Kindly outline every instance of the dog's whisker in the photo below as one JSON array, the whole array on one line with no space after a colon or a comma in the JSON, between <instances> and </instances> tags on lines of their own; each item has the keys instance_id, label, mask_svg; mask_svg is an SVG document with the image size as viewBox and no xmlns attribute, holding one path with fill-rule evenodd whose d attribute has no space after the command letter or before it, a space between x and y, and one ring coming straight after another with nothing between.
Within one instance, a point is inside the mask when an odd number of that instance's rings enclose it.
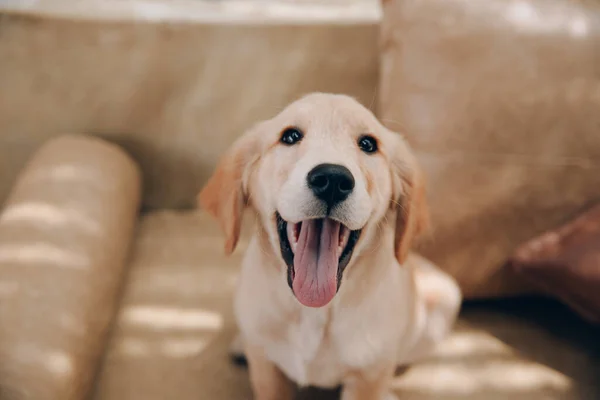
<instances>
[{"instance_id":1,"label":"dog's whisker","mask_svg":"<svg viewBox=\"0 0 600 400\"><path fill-rule=\"evenodd\" d=\"M386 118L382 118L379 120L385 123L391 123L401 126L405 125L403 123L397 120Z\"/></svg>"},{"instance_id":2,"label":"dog's whisker","mask_svg":"<svg viewBox=\"0 0 600 400\"><path fill-rule=\"evenodd\" d=\"M371 102L368 108L370 111L375 112L374 107L377 96L377 88L375 88L374 91Z\"/></svg>"}]
</instances>

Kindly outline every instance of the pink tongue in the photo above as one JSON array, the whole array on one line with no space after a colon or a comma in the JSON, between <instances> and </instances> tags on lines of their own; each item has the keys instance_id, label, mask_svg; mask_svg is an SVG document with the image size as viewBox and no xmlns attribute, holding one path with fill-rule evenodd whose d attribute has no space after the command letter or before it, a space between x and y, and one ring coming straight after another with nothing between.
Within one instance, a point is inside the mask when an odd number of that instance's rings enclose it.
<instances>
[{"instance_id":1,"label":"pink tongue","mask_svg":"<svg viewBox=\"0 0 600 400\"><path fill-rule=\"evenodd\" d=\"M327 219L321 220L310 220L302 222L294 259L295 276L293 282L293 291L299 302L308 307L322 307L329 303L336 293L337 287L338 253L338 246L340 227L340 223Z\"/></svg>"}]
</instances>

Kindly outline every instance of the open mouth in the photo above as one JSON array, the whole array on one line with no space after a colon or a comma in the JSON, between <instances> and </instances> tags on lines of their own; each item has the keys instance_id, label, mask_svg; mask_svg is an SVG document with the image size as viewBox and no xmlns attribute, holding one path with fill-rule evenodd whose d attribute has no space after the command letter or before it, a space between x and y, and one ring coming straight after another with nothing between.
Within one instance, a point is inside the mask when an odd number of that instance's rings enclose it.
<instances>
[{"instance_id":1,"label":"open mouth","mask_svg":"<svg viewBox=\"0 0 600 400\"><path fill-rule=\"evenodd\" d=\"M288 223L276 212L276 219L282 257L287 265L287 277L289 285L299 302L308 307L323 307L331 301L339 289L344 269L348 264L361 231L359 230L352 231L339 222L329 218L313 219L303 221L299 223Z\"/></svg>"}]
</instances>

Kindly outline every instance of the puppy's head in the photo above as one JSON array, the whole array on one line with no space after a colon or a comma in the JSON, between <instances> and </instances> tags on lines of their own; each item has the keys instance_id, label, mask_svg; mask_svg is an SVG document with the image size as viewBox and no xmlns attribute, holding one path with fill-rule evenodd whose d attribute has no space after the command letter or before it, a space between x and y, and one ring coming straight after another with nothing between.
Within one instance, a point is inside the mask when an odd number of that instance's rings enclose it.
<instances>
[{"instance_id":1,"label":"puppy's head","mask_svg":"<svg viewBox=\"0 0 600 400\"><path fill-rule=\"evenodd\" d=\"M339 290L344 270L352 260L357 242L369 231L373 232L389 223L395 226L395 257L402 263L415 236L424 228L427 218L422 181L413 156L401 136L388 130L378 122L371 112L350 97L320 93L308 95L293 103L272 119L259 123L238 139L221 160L215 172L199 196L199 204L218 219L226 235L226 253L234 250L240 233L241 219L244 207L248 204L255 209L268 235L271 247L280 259L289 285L298 300L306 306L319 307L328 304Z\"/></svg>"}]
</instances>

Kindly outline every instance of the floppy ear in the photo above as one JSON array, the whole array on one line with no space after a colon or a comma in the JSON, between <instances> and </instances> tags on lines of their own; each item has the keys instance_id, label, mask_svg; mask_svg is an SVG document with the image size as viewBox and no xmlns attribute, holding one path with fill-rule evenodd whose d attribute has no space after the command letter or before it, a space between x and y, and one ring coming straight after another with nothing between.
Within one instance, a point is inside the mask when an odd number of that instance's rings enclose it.
<instances>
[{"instance_id":1,"label":"floppy ear","mask_svg":"<svg viewBox=\"0 0 600 400\"><path fill-rule=\"evenodd\" d=\"M240 234L242 220L244 209L248 202L247 183L251 166L258 160L260 153L259 145L256 135L255 128L244 135L235 142L219 161L215 171L197 197L198 205L207 211L218 220L226 238L225 245L225 253L230 254L235 250Z\"/></svg>"},{"instance_id":2,"label":"floppy ear","mask_svg":"<svg viewBox=\"0 0 600 400\"><path fill-rule=\"evenodd\" d=\"M424 178L415 158L407 147L405 147L404 156L394 163L394 173L396 178L402 189L400 194L394 202L397 209L396 225L395 230L395 254L399 263L403 264L415 239L420 235L426 231L429 226L429 212L426 201Z\"/></svg>"}]
</instances>

